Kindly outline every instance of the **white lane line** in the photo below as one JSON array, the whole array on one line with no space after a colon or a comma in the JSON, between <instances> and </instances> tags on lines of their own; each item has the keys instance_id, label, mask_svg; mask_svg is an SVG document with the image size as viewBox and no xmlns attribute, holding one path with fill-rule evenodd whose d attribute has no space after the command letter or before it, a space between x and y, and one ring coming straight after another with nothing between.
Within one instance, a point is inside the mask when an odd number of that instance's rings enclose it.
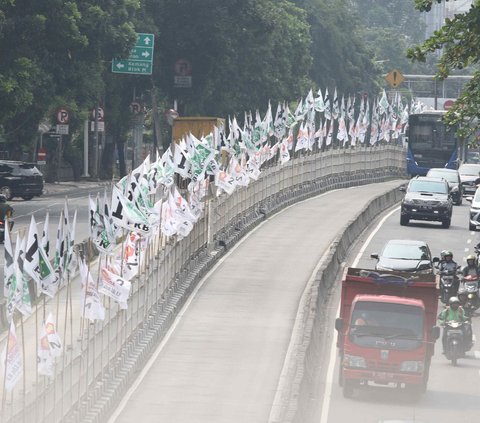
<instances>
[{"instance_id":1,"label":"white lane line","mask_svg":"<svg viewBox=\"0 0 480 423\"><path fill-rule=\"evenodd\" d=\"M332 344L329 357L329 362L326 377L326 384L321 411L320 423L328 423L328 417L330 404L333 385L333 375L335 367L336 357L336 344L334 341L336 334L333 329L334 335L332 338ZM375 235L381 228L387 219L394 213L398 211L401 207L397 207L382 218L376 227L368 237L352 263L351 267L356 267L366 249ZM340 303L339 303L336 314L338 317L340 310Z\"/></svg>"},{"instance_id":2,"label":"white lane line","mask_svg":"<svg viewBox=\"0 0 480 423\"><path fill-rule=\"evenodd\" d=\"M467 244L469 244L473 241L470 239L469 239L467 240Z\"/></svg>"},{"instance_id":3,"label":"white lane line","mask_svg":"<svg viewBox=\"0 0 480 423\"><path fill-rule=\"evenodd\" d=\"M474 351L474 355L476 359L480 359L480 351Z\"/></svg>"},{"instance_id":4,"label":"white lane line","mask_svg":"<svg viewBox=\"0 0 480 423\"><path fill-rule=\"evenodd\" d=\"M200 290L208 279L227 258L251 236L272 218L284 212L294 206L308 202L320 197L328 195L339 190L333 190L291 205L261 223L255 228L246 234L238 243L234 245L230 251L226 253L202 279L187 300L159 345L150 358L130 388L124 396L116 409L112 414L107 423L114 423L120 415L135 392L139 387L162 351L175 331L181 319L186 312Z\"/></svg>"},{"instance_id":5,"label":"white lane line","mask_svg":"<svg viewBox=\"0 0 480 423\"><path fill-rule=\"evenodd\" d=\"M465 252L468 252L469 250L468 246L467 248L464 249Z\"/></svg>"}]
</instances>

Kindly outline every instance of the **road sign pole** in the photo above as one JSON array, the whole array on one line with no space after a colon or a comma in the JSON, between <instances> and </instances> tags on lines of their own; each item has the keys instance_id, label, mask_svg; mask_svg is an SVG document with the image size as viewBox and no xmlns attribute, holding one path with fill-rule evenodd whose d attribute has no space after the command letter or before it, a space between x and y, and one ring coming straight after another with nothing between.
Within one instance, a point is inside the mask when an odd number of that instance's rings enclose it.
<instances>
[{"instance_id":1,"label":"road sign pole","mask_svg":"<svg viewBox=\"0 0 480 423\"><path fill-rule=\"evenodd\" d=\"M88 172L88 137L89 125L89 121L87 118L84 122L84 169L82 177L90 177L89 173Z\"/></svg>"},{"instance_id":2,"label":"road sign pole","mask_svg":"<svg viewBox=\"0 0 480 423\"><path fill-rule=\"evenodd\" d=\"M93 176L98 179L98 165L99 159L98 155L99 151L98 152L99 142L98 120L98 110L99 106L100 105L96 104L94 114L94 163Z\"/></svg>"}]
</instances>

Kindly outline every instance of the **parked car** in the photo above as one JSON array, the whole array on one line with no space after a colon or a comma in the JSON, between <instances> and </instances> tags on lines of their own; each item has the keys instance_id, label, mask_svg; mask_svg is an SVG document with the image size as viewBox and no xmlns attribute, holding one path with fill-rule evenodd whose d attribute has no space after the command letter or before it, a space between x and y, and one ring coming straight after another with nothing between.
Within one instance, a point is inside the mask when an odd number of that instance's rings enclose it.
<instances>
[{"instance_id":1,"label":"parked car","mask_svg":"<svg viewBox=\"0 0 480 423\"><path fill-rule=\"evenodd\" d=\"M42 173L38 170L35 164L17 161L12 161L0 160L0 194L4 195L7 200L10 200L15 197L20 197L26 200L29 200L36 196L42 195L44 186L44 181Z\"/></svg>"},{"instance_id":2,"label":"parked car","mask_svg":"<svg viewBox=\"0 0 480 423\"><path fill-rule=\"evenodd\" d=\"M426 242L415 240L389 240L384 246L381 254L373 253L370 257L378 260L375 269L380 271L382 270L421 273L433 273L434 269L433 263L439 258L432 258L431 252Z\"/></svg>"},{"instance_id":3,"label":"parked car","mask_svg":"<svg viewBox=\"0 0 480 423\"><path fill-rule=\"evenodd\" d=\"M474 231L480 228L480 190L477 189L473 197L467 197L467 201L471 201L471 205L469 213L469 230Z\"/></svg>"},{"instance_id":4,"label":"parked car","mask_svg":"<svg viewBox=\"0 0 480 423\"><path fill-rule=\"evenodd\" d=\"M426 176L428 177L444 179L446 180L449 186L449 190L454 204L458 205L462 205L463 189L459 173L457 170L442 168L433 168L428 171Z\"/></svg>"},{"instance_id":5,"label":"parked car","mask_svg":"<svg viewBox=\"0 0 480 423\"><path fill-rule=\"evenodd\" d=\"M441 221L444 228L449 228L451 223L452 209L453 209L451 196L449 192L448 183L443 179L423 177L418 176L410 180L406 189L402 186L401 190L406 192L405 196L401 203L401 207L400 224L403 226L407 225L411 219L429 221Z\"/></svg>"},{"instance_id":6,"label":"parked car","mask_svg":"<svg viewBox=\"0 0 480 423\"><path fill-rule=\"evenodd\" d=\"M476 181L480 176L480 164L465 163L460 166L458 170L463 188L463 196L474 196L476 189Z\"/></svg>"}]
</instances>

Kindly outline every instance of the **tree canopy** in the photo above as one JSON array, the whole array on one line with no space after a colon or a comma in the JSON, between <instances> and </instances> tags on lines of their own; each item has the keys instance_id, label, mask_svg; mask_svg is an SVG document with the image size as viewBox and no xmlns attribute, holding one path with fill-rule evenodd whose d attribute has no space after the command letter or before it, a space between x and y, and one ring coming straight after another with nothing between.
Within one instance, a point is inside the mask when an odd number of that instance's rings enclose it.
<instances>
[{"instance_id":1,"label":"tree canopy","mask_svg":"<svg viewBox=\"0 0 480 423\"><path fill-rule=\"evenodd\" d=\"M149 109L155 92L160 104L172 107L174 98L178 100L187 114L224 116L249 109L266 108L268 101L296 100L312 87L337 87L340 92L377 91L378 69L372 61L374 57L364 45L360 28L351 10L351 0L41 0L0 0L0 138L13 157L19 158L22 151L30 153L41 121L53 122L54 111L62 105L71 111L69 140L73 142L80 131L81 123L96 104L101 103L105 108L108 134L121 145L127 138L131 125L128 104L136 97ZM134 44L138 31L155 33L154 69L152 77L111 74L111 58L126 58ZM174 88L174 63L181 58L192 62L192 88Z\"/></svg>"}]
</instances>

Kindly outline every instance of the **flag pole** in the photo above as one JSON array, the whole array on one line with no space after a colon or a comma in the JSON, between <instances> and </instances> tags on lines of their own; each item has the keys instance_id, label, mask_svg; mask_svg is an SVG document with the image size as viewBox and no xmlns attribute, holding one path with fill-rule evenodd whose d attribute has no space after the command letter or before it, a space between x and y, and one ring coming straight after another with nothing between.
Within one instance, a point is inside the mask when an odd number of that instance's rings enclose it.
<instances>
[{"instance_id":1,"label":"flag pole","mask_svg":"<svg viewBox=\"0 0 480 423\"><path fill-rule=\"evenodd\" d=\"M21 325L22 347L23 361L23 394L23 422L25 423L26 401L26 351L25 347L24 326L23 315L21 312L21 320L20 318ZM12 406L13 408L13 404L12 402Z\"/></svg>"},{"instance_id":2,"label":"flag pole","mask_svg":"<svg viewBox=\"0 0 480 423\"><path fill-rule=\"evenodd\" d=\"M8 331L7 336L6 350L4 366L4 379L2 395L2 410L1 414L2 418L1 420L4 421L5 410L6 400L6 383L7 375L8 363L9 347L11 332L11 327L14 321L13 319L14 319L15 310L13 310L12 313ZM13 401L12 403L12 408L13 406Z\"/></svg>"}]
</instances>

